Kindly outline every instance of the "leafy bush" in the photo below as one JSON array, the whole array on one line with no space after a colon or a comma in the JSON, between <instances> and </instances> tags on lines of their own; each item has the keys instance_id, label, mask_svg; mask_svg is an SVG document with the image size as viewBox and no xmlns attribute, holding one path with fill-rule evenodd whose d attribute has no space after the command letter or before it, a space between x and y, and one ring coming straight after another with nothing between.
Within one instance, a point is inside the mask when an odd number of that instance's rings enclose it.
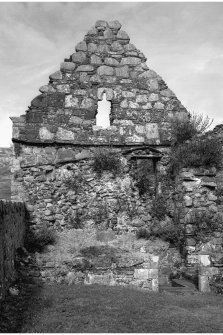
<instances>
[{"instance_id":1,"label":"leafy bush","mask_svg":"<svg viewBox=\"0 0 223 335\"><path fill-rule=\"evenodd\" d=\"M173 142L175 144L181 144L188 140L192 139L195 135L199 135L205 133L211 125L213 121L213 119L211 119L207 116L205 117L201 114L198 115L189 113L189 114L188 118L178 119L180 118L174 118L171 123L171 130Z\"/></svg>"},{"instance_id":2,"label":"leafy bush","mask_svg":"<svg viewBox=\"0 0 223 335\"><path fill-rule=\"evenodd\" d=\"M154 222L152 226L151 226L149 231L145 228L141 228L136 232L136 236L139 240L139 238L143 238L149 240L149 239L153 240L154 238L158 238L162 239L162 240L170 243L170 245L179 248L181 251L185 243L185 232L184 228L180 224L176 224L173 222L169 222L161 225L160 223L156 222Z\"/></svg>"},{"instance_id":3,"label":"leafy bush","mask_svg":"<svg viewBox=\"0 0 223 335\"><path fill-rule=\"evenodd\" d=\"M189 141L182 144L173 148L170 155L171 167L172 171L176 173L182 168L187 167L204 167L209 168L215 166L218 170L222 166L223 154L222 146L219 140L215 138L201 137L202 138L197 138L192 141Z\"/></svg>"},{"instance_id":4,"label":"leafy bush","mask_svg":"<svg viewBox=\"0 0 223 335\"><path fill-rule=\"evenodd\" d=\"M191 218L191 222L193 222L193 228L194 226L193 234L193 238L198 242L206 242L208 238L208 234L212 234L215 231L221 231L223 230L222 223L222 217L218 215L214 216L210 213L206 211L202 212L198 211L196 211L192 214Z\"/></svg>"},{"instance_id":5,"label":"leafy bush","mask_svg":"<svg viewBox=\"0 0 223 335\"><path fill-rule=\"evenodd\" d=\"M149 239L151 236L150 231L149 231L145 228L139 228L136 233L136 236L139 240L140 238Z\"/></svg>"},{"instance_id":6,"label":"leafy bush","mask_svg":"<svg viewBox=\"0 0 223 335\"><path fill-rule=\"evenodd\" d=\"M32 252L38 251L39 252L43 251L44 247L50 244L54 244L56 241L56 232L53 230L47 227L41 227L38 231L34 231L28 227L26 231L25 239L24 241L24 245L27 250L27 251Z\"/></svg>"},{"instance_id":7,"label":"leafy bush","mask_svg":"<svg viewBox=\"0 0 223 335\"><path fill-rule=\"evenodd\" d=\"M167 202L164 196L162 195L158 195L153 201L152 203L151 212L152 215L159 220L161 220L165 218L166 214L168 214Z\"/></svg>"},{"instance_id":8,"label":"leafy bush","mask_svg":"<svg viewBox=\"0 0 223 335\"><path fill-rule=\"evenodd\" d=\"M74 171L71 175L64 177L63 182L65 186L71 190L75 191L76 193L80 193L79 192L81 188L85 182L85 178L83 176L80 172L76 173Z\"/></svg>"},{"instance_id":9,"label":"leafy bush","mask_svg":"<svg viewBox=\"0 0 223 335\"><path fill-rule=\"evenodd\" d=\"M104 171L108 171L112 172L114 176L115 176L121 172L121 163L120 156L116 153L112 151L109 149L100 149L96 151L95 150L93 166L93 170L99 175L101 175Z\"/></svg>"}]
</instances>

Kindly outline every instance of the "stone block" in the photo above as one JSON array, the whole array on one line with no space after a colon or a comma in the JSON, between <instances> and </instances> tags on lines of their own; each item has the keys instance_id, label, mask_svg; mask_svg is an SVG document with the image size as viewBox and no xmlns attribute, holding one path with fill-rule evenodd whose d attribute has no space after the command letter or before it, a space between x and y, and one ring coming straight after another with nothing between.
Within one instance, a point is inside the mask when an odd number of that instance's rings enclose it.
<instances>
[{"instance_id":1,"label":"stone block","mask_svg":"<svg viewBox=\"0 0 223 335\"><path fill-rule=\"evenodd\" d=\"M146 124L145 127L146 138L149 139L159 139L159 135L158 124L156 123L149 123L151 124Z\"/></svg>"},{"instance_id":2,"label":"stone block","mask_svg":"<svg viewBox=\"0 0 223 335\"><path fill-rule=\"evenodd\" d=\"M151 94L150 95L148 99L150 102L158 101L159 97L158 94L153 93Z\"/></svg>"},{"instance_id":3,"label":"stone block","mask_svg":"<svg viewBox=\"0 0 223 335\"><path fill-rule=\"evenodd\" d=\"M102 65L104 66L100 66L97 70L97 74L100 76L104 76L105 75L112 76L114 73L114 69L111 67L106 65Z\"/></svg>"},{"instance_id":4,"label":"stone block","mask_svg":"<svg viewBox=\"0 0 223 335\"><path fill-rule=\"evenodd\" d=\"M88 51L91 55L91 53L95 53L97 50L97 44L93 43L89 43L88 46Z\"/></svg>"},{"instance_id":5,"label":"stone block","mask_svg":"<svg viewBox=\"0 0 223 335\"><path fill-rule=\"evenodd\" d=\"M124 50L122 46L118 41L114 41L111 45L111 47L110 47L112 51L119 52L124 52Z\"/></svg>"},{"instance_id":6,"label":"stone block","mask_svg":"<svg viewBox=\"0 0 223 335\"><path fill-rule=\"evenodd\" d=\"M125 31L121 30L120 29L117 35L117 39L124 40L130 41L128 40L130 40L129 36Z\"/></svg>"},{"instance_id":7,"label":"stone block","mask_svg":"<svg viewBox=\"0 0 223 335\"><path fill-rule=\"evenodd\" d=\"M141 63L141 59L137 57L125 57L127 58L122 58L120 65L121 63L121 65L125 65L136 66Z\"/></svg>"},{"instance_id":8,"label":"stone block","mask_svg":"<svg viewBox=\"0 0 223 335\"><path fill-rule=\"evenodd\" d=\"M52 140L54 138L54 134L49 131L46 127L41 127L39 130L39 136L41 140Z\"/></svg>"},{"instance_id":9,"label":"stone block","mask_svg":"<svg viewBox=\"0 0 223 335\"><path fill-rule=\"evenodd\" d=\"M47 106L49 107L53 107L62 108L64 105L65 98L65 94L63 93L53 93L49 95L47 95Z\"/></svg>"},{"instance_id":10,"label":"stone block","mask_svg":"<svg viewBox=\"0 0 223 335\"><path fill-rule=\"evenodd\" d=\"M61 140L74 140L74 133L71 131L65 129L61 127L59 127L56 134L56 139Z\"/></svg>"},{"instance_id":11,"label":"stone block","mask_svg":"<svg viewBox=\"0 0 223 335\"><path fill-rule=\"evenodd\" d=\"M49 78L54 81L57 80L55 81L59 80L62 80L62 72L60 71L56 71L56 72L50 75Z\"/></svg>"},{"instance_id":12,"label":"stone block","mask_svg":"<svg viewBox=\"0 0 223 335\"><path fill-rule=\"evenodd\" d=\"M78 108L79 106L79 101L77 97L73 97L72 95L67 95L65 98L65 108L69 107L73 107Z\"/></svg>"},{"instance_id":13,"label":"stone block","mask_svg":"<svg viewBox=\"0 0 223 335\"><path fill-rule=\"evenodd\" d=\"M83 41L79 42L75 47L75 49L78 53L78 51L83 51L83 52L87 51L87 45L85 41Z\"/></svg>"},{"instance_id":14,"label":"stone block","mask_svg":"<svg viewBox=\"0 0 223 335\"><path fill-rule=\"evenodd\" d=\"M95 24L95 28L99 29L100 31L100 29L105 30L107 28L108 24L106 21L102 20L97 20Z\"/></svg>"},{"instance_id":15,"label":"stone block","mask_svg":"<svg viewBox=\"0 0 223 335\"><path fill-rule=\"evenodd\" d=\"M94 71L94 67L91 65L81 65L77 67L76 72L90 72Z\"/></svg>"},{"instance_id":16,"label":"stone block","mask_svg":"<svg viewBox=\"0 0 223 335\"><path fill-rule=\"evenodd\" d=\"M74 70L76 66L73 62L62 62L60 65L60 70L63 71L74 71Z\"/></svg>"},{"instance_id":17,"label":"stone block","mask_svg":"<svg viewBox=\"0 0 223 335\"><path fill-rule=\"evenodd\" d=\"M73 54L72 55L72 60L74 63L78 63L82 64L82 63L86 62L87 58L86 53L85 53L81 51L77 52Z\"/></svg>"},{"instance_id":18,"label":"stone block","mask_svg":"<svg viewBox=\"0 0 223 335\"><path fill-rule=\"evenodd\" d=\"M56 86L57 92L62 93L69 94L70 92L70 86L67 84L60 84L62 85L58 85Z\"/></svg>"},{"instance_id":19,"label":"stone block","mask_svg":"<svg viewBox=\"0 0 223 335\"><path fill-rule=\"evenodd\" d=\"M94 105L94 100L90 98L84 98L81 103L80 108L89 109L93 107Z\"/></svg>"},{"instance_id":20,"label":"stone block","mask_svg":"<svg viewBox=\"0 0 223 335\"><path fill-rule=\"evenodd\" d=\"M107 28L104 32L104 35L105 39L113 39L114 37L113 33L111 29Z\"/></svg>"},{"instance_id":21,"label":"stone block","mask_svg":"<svg viewBox=\"0 0 223 335\"><path fill-rule=\"evenodd\" d=\"M56 89L54 88L50 85L44 85L40 87L39 90L41 93L52 93L56 92Z\"/></svg>"},{"instance_id":22,"label":"stone block","mask_svg":"<svg viewBox=\"0 0 223 335\"><path fill-rule=\"evenodd\" d=\"M147 95L143 94L145 95L137 95L136 98L136 102L139 103L137 102L142 103L147 103Z\"/></svg>"},{"instance_id":23,"label":"stone block","mask_svg":"<svg viewBox=\"0 0 223 335\"><path fill-rule=\"evenodd\" d=\"M208 276L205 276L199 275L198 279L198 283L199 291L202 292L211 292L210 286L209 284L209 280Z\"/></svg>"},{"instance_id":24,"label":"stone block","mask_svg":"<svg viewBox=\"0 0 223 335\"><path fill-rule=\"evenodd\" d=\"M129 67L127 65L117 68L115 68L115 72L117 77L128 78L129 76Z\"/></svg>"},{"instance_id":25,"label":"stone block","mask_svg":"<svg viewBox=\"0 0 223 335\"><path fill-rule=\"evenodd\" d=\"M116 31L120 30L121 26L122 25L118 22L120 21L115 20L113 21L109 21L108 23L108 27L114 30L118 30Z\"/></svg>"},{"instance_id":26,"label":"stone block","mask_svg":"<svg viewBox=\"0 0 223 335\"><path fill-rule=\"evenodd\" d=\"M114 276L112 272L108 273L102 274L94 274L88 273L86 276L85 281L84 279L84 284L90 285L94 284L105 285L114 286L116 283Z\"/></svg>"},{"instance_id":27,"label":"stone block","mask_svg":"<svg viewBox=\"0 0 223 335\"><path fill-rule=\"evenodd\" d=\"M120 62L119 64L119 61L114 58L108 57L104 60L105 65L112 66L119 66Z\"/></svg>"},{"instance_id":28,"label":"stone block","mask_svg":"<svg viewBox=\"0 0 223 335\"><path fill-rule=\"evenodd\" d=\"M98 55L93 54L90 59L91 64L99 65L102 64L102 60L101 57L97 56ZM107 65L109 65L108 63Z\"/></svg>"},{"instance_id":29,"label":"stone block","mask_svg":"<svg viewBox=\"0 0 223 335\"><path fill-rule=\"evenodd\" d=\"M164 104L160 102L156 102L154 105L154 109L155 108L159 110L163 110L164 108Z\"/></svg>"}]
</instances>

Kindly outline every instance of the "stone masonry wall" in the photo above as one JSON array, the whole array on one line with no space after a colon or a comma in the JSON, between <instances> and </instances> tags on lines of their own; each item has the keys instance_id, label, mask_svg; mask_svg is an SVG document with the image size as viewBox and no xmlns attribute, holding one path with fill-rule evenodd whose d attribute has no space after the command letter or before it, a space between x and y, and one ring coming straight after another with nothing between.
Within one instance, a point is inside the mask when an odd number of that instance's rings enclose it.
<instances>
[{"instance_id":1,"label":"stone masonry wall","mask_svg":"<svg viewBox=\"0 0 223 335\"><path fill-rule=\"evenodd\" d=\"M106 172L99 176L92 168L95 153L97 149L91 147L81 149L70 146L65 148L46 147L46 148L27 146L23 145L21 155L14 159L14 170L13 187L12 191L14 200L19 201L24 200L27 204L27 208L30 214L29 222L37 227L43 225L52 226L57 230L68 228L95 228L102 229L111 228L119 233L126 231L136 231L139 227L148 226L152 219L151 207L153 198L152 196L140 196L134 175L137 171L132 170L134 165L131 159L131 152L125 155L126 148L113 148L109 150L120 154L121 170L117 176ZM150 176L155 186L156 178L155 174ZM162 166L162 159L158 166L160 170ZM148 147L144 147L144 152L148 151Z\"/></svg>"},{"instance_id":2,"label":"stone masonry wall","mask_svg":"<svg viewBox=\"0 0 223 335\"><path fill-rule=\"evenodd\" d=\"M13 280L15 274L14 261L16 249L23 246L23 243L25 231L25 204L21 203L8 202L0 201L0 301L4 298L8 288L10 284Z\"/></svg>"},{"instance_id":3,"label":"stone masonry wall","mask_svg":"<svg viewBox=\"0 0 223 335\"><path fill-rule=\"evenodd\" d=\"M197 169L183 169L179 175L178 180L178 185L177 189L178 193L177 200L177 206L181 213L181 223L185 224L187 237L186 242L187 262L187 266L196 271L198 270L199 259L199 255L206 254L210 254L213 259L221 257L223 250L223 231L222 227L223 209L223 198L217 194L217 191L220 186L219 179L221 179L222 171L216 172L216 168L208 169L201 168ZM206 228L206 221L211 222L211 220L215 223L215 227L205 236L205 240L200 242L195 239L194 233L197 223L196 214L202 216L203 212L203 228Z\"/></svg>"},{"instance_id":4,"label":"stone masonry wall","mask_svg":"<svg viewBox=\"0 0 223 335\"><path fill-rule=\"evenodd\" d=\"M117 21L108 22L102 21L97 21L94 27L89 30L82 41L76 45L74 53L61 64L59 71L50 75L49 84L40 87L41 94L32 100L31 105L24 116L10 118L13 122L13 140L17 142L38 144L38 143L107 144L115 143L124 144L168 144L170 139L169 132L169 121L174 116L187 115L187 111L159 75L146 65L146 56L131 43L127 33L121 29L121 24ZM111 101L110 127L105 129L96 125L96 118L98 103L102 98L104 91L108 101Z\"/></svg>"}]
</instances>

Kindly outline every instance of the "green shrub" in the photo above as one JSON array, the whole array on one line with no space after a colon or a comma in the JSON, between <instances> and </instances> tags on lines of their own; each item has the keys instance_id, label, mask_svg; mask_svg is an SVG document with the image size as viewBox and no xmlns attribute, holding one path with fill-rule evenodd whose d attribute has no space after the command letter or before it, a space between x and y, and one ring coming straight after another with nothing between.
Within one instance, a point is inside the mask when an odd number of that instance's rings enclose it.
<instances>
[{"instance_id":1,"label":"green shrub","mask_svg":"<svg viewBox=\"0 0 223 335\"><path fill-rule=\"evenodd\" d=\"M172 139L174 144L181 144L188 140L190 140L196 135L204 134L208 129L211 125L214 119L210 119L208 116L204 117L201 113L200 115L194 114L189 113L189 117L181 119L177 118L174 118L171 123L171 127Z\"/></svg>"},{"instance_id":2,"label":"green shrub","mask_svg":"<svg viewBox=\"0 0 223 335\"><path fill-rule=\"evenodd\" d=\"M79 192L83 186L84 183L86 182L84 177L83 177L82 173L78 172L78 173L73 172L71 175L64 177L63 182L66 187L71 190L75 191L76 193L80 193Z\"/></svg>"},{"instance_id":3,"label":"green shrub","mask_svg":"<svg viewBox=\"0 0 223 335\"><path fill-rule=\"evenodd\" d=\"M34 231L28 227L26 231L26 233L24 241L24 245L27 250L27 251L32 252L38 251L39 252L43 251L44 247L48 245L53 244L56 242L56 232L53 230L47 227L42 227L38 230Z\"/></svg>"},{"instance_id":4,"label":"green shrub","mask_svg":"<svg viewBox=\"0 0 223 335\"><path fill-rule=\"evenodd\" d=\"M136 233L136 237L139 239L142 238L146 239L150 239L151 236L150 231L149 231L145 228L139 228Z\"/></svg>"},{"instance_id":5,"label":"green shrub","mask_svg":"<svg viewBox=\"0 0 223 335\"><path fill-rule=\"evenodd\" d=\"M208 238L208 235L213 233L215 231L223 231L222 222L222 217L219 215L212 216L214 215L206 211L199 212L201 211L196 211L192 214L191 218L191 222L193 222L193 229L194 227L193 234L193 238L198 242L196 243L202 242L206 242Z\"/></svg>"},{"instance_id":6,"label":"green shrub","mask_svg":"<svg viewBox=\"0 0 223 335\"><path fill-rule=\"evenodd\" d=\"M112 151L109 149L100 149L96 151L95 150L93 165L93 170L99 175L101 175L104 171L108 171L113 173L114 177L115 176L121 172L121 163L120 156L116 153Z\"/></svg>"},{"instance_id":7,"label":"green shrub","mask_svg":"<svg viewBox=\"0 0 223 335\"><path fill-rule=\"evenodd\" d=\"M222 146L219 140L215 138L201 137L187 142L173 148L170 156L171 168L176 174L181 168L192 167L206 167L204 168L216 167L217 169L221 168L223 159L223 153Z\"/></svg>"},{"instance_id":8,"label":"green shrub","mask_svg":"<svg viewBox=\"0 0 223 335\"><path fill-rule=\"evenodd\" d=\"M159 195L154 199L153 199L152 203L151 212L152 216L158 219L159 220L163 220L168 212L167 203L166 199L163 195Z\"/></svg>"}]
</instances>

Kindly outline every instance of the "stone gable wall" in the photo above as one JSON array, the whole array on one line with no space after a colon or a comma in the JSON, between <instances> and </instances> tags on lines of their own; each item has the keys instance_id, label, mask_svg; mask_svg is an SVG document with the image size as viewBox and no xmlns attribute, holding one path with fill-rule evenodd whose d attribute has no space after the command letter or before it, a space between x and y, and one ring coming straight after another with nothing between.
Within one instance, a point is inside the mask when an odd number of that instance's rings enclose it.
<instances>
[{"instance_id":1,"label":"stone gable wall","mask_svg":"<svg viewBox=\"0 0 223 335\"><path fill-rule=\"evenodd\" d=\"M170 139L169 130L169 120L175 115L186 115L187 111L159 75L146 65L146 58L143 53L130 43L130 37L121 29L121 25L116 21L108 23L104 21L98 21L92 29L85 35L84 40L76 45L74 53L61 64L60 70L50 75L49 84L40 87L41 94L32 100L31 105L24 116L10 118L13 122L13 141L37 144L44 143L96 144L106 143L127 144L168 144ZM97 101L102 100L103 91L106 93L107 100L111 101L111 113L110 118L111 126L105 129L96 126Z\"/></svg>"},{"instance_id":2,"label":"stone gable wall","mask_svg":"<svg viewBox=\"0 0 223 335\"><path fill-rule=\"evenodd\" d=\"M15 275L15 271L14 262L16 249L23 246L24 237L25 233L25 224L26 220L25 211L25 206L23 203L19 203L0 201L0 302L5 296L8 288L13 280Z\"/></svg>"}]
</instances>

